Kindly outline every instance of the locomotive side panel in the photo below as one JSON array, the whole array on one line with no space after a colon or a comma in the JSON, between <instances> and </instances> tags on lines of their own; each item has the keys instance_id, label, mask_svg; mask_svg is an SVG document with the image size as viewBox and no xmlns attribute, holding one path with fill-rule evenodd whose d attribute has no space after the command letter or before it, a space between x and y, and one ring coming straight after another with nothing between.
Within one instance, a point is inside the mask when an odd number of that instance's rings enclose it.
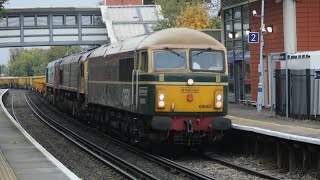
<instances>
[{"instance_id":1,"label":"locomotive side panel","mask_svg":"<svg viewBox=\"0 0 320 180\"><path fill-rule=\"evenodd\" d=\"M88 102L92 104L97 104L101 105L130 111L131 109L131 83L133 66L134 66L133 52L129 53L125 53L116 55L110 55L106 57L100 57L94 58L89 60L88 65Z\"/></svg>"}]
</instances>

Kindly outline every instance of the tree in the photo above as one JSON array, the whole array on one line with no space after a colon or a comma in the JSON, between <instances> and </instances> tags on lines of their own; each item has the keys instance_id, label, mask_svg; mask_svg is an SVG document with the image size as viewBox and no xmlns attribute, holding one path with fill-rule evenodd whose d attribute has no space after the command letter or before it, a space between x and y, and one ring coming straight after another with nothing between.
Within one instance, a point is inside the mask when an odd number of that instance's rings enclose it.
<instances>
[{"instance_id":1,"label":"tree","mask_svg":"<svg viewBox=\"0 0 320 180\"><path fill-rule=\"evenodd\" d=\"M9 70L9 75L12 76L29 76L44 75L45 73L45 69L48 63L56 59L58 59L67 55L69 55L83 51L81 50L83 49L79 46L54 46L56 47L51 47L48 49L39 49L33 48L35 49L12 48L8 51L10 51Z\"/></svg>"},{"instance_id":2,"label":"tree","mask_svg":"<svg viewBox=\"0 0 320 180\"><path fill-rule=\"evenodd\" d=\"M45 69L42 64L47 64L48 62L46 58L46 51L48 51L44 49L40 49L36 48L38 49L23 50L23 52L14 60L9 59L9 72L10 76L19 76L19 77L23 76L27 76L44 75Z\"/></svg>"},{"instance_id":3,"label":"tree","mask_svg":"<svg viewBox=\"0 0 320 180\"><path fill-rule=\"evenodd\" d=\"M207 28L214 29L221 29L221 18L219 17L212 17L214 18L210 18L209 21L209 27Z\"/></svg>"},{"instance_id":4,"label":"tree","mask_svg":"<svg viewBox=\"0 0 320 180\"><path fill-rule=\"evenodd\" d=\"M161 7L161 14L164 18L163 20L159 20L158 22L153 28L155 31L167 28L175 27L176 25L176 19L178 15L180 15L182 10L190 3L196 2L196 0L178 0L180 1L174 0L154 0L155 4L160 5Z\"/></svg>"},{"instance_id":5,"label":"tree","mask_svg":"<svg viewBox=\"0 0 320 180\"><path fill-rule=\"evenodd\" d=\"M53 46L48 49L47 54L48 62L50 62L59 58L69 55L77 53L82 51L83 49L79 46Z\"/></svg>"},{"instance_id":6,"label":"tree","mask_svg":"<svg viewBox=\"0 0 320 180\"><path fill-rule=\"evenodd\" d=\"M209 21L208 12L207 12L202 4L189 4L191 5L187 5L183 11L182 10L179 16L177 16L176 23L177 27L186 27L194 29L204 29L208 27L209 25Z\"/></svg>"},{"instance_id":7,"label":"tree","mask_svg":"<svg viewBox=\"0 0 320 180\"><path fill-rule=\"evenodd\" d=\"M4 8L4 4L9 0L0 0L0 21L3 17L5 12Z\"/></svg>"}]
</instances>

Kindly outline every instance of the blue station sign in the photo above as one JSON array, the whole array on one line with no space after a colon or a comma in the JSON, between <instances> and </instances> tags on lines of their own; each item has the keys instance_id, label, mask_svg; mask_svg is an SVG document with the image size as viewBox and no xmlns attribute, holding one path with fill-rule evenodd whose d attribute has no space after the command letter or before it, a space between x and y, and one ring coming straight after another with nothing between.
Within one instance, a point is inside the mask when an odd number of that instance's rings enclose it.
<instances>
[{"instance_id":1,"label":"blue station sign","mask_svg":"<svg viewBox=\"0 0 320 180\"><path fill-rule=\"evenodd\" d=\"M248 43L259 43L259 32L249 32L248 37Z\"/></svg>"}]
</instances>

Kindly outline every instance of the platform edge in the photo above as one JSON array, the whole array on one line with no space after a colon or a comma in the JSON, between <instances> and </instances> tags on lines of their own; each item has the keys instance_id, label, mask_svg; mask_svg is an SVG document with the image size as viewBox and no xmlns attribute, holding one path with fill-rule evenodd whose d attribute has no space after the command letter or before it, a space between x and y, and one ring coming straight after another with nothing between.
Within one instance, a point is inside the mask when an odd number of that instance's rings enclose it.
<instances>
[{"instance_id":1,"label":"platform edge","mask_svg":"<svg viewBox=\"0 0 320 180\"><path fill-rule=\"evenodd\" d=\"M1 107L8 117L12 122L21 132L36 148L54 164L64 173L71 179L74 180L80 180L80 178L71 171L59 161L52 155L43 147L32 137L23 129L21 125L16 122L9 112L8 112L3 103L3 95L7 93L9 90L7 89L5 90L4 90L0 96L0 101Z\"/></svg>"}]
</instances>

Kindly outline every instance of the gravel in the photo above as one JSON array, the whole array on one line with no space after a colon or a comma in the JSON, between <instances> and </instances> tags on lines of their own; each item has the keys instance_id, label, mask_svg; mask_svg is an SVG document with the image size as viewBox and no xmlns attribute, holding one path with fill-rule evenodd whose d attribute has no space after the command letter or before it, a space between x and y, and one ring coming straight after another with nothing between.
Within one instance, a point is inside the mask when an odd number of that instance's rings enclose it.
<instances>
[{"instance_id":1,"label":"gravel","mask_svg":"<svg viewBox=\"0 0 320 180\"><path fill-rule=\"evenodd\" d=\"M23 94L27 91L17 90L10 90L10 95L5 98L5 104L10 112L11 106L11 95L15 94L14 101L17 115L22 126L43 146L53 155L64 164L72 171L80 177L84 179L121 179L121 176L108 168L103 166L100 162L89 156L83 152L42 123L32 113L26 103ZM100 146L120 157L141 168L161 179L186 179L186 177L174 173L169 170L148 161L110 142L103 138L95 136L88 132L67 122L65 119L60 116L56 115L49 109L45 106L41 105L42 109L47 112L51 112L50 116L54 116L61 123L84 136L89 140L93 141ZM253 156L241 154L232 154L225 152L216 152L212 151L211 155L227 161L233 163L255 170L259 170L266 174L275 175L280 178L285 179L296 179L313 180L320 179L320 172L316 170L297 170L289 172L283 169L277 169L274 161L263 156ZM191 154L181 154L173 160L195 170L203 173L216 179L252 179L257 180L262 179L214 162L205 160L197 155ZM38 100L38 104L43 103ZM34 96L32 99L37 100Z\"/></svg>"},{"instance_id":2,"label":"gravel","mask_svg":"<svg viewBox=\"0 0 320 180\"><path fill-rule=\"evenodd\" d=\"M16 114L23 128L40 144L56 158L79 177L82 179L125 179L121 176L108 167L104 165L71 143L66 139L46 125L33 114L31 110L28 106L25 100L24 95L26 91L22 90L12 90L11 88L9 95L4 98L4 103L7 109L11 112L11 99L14 94L14 105Z\"/></svg>"}]
</instances>

